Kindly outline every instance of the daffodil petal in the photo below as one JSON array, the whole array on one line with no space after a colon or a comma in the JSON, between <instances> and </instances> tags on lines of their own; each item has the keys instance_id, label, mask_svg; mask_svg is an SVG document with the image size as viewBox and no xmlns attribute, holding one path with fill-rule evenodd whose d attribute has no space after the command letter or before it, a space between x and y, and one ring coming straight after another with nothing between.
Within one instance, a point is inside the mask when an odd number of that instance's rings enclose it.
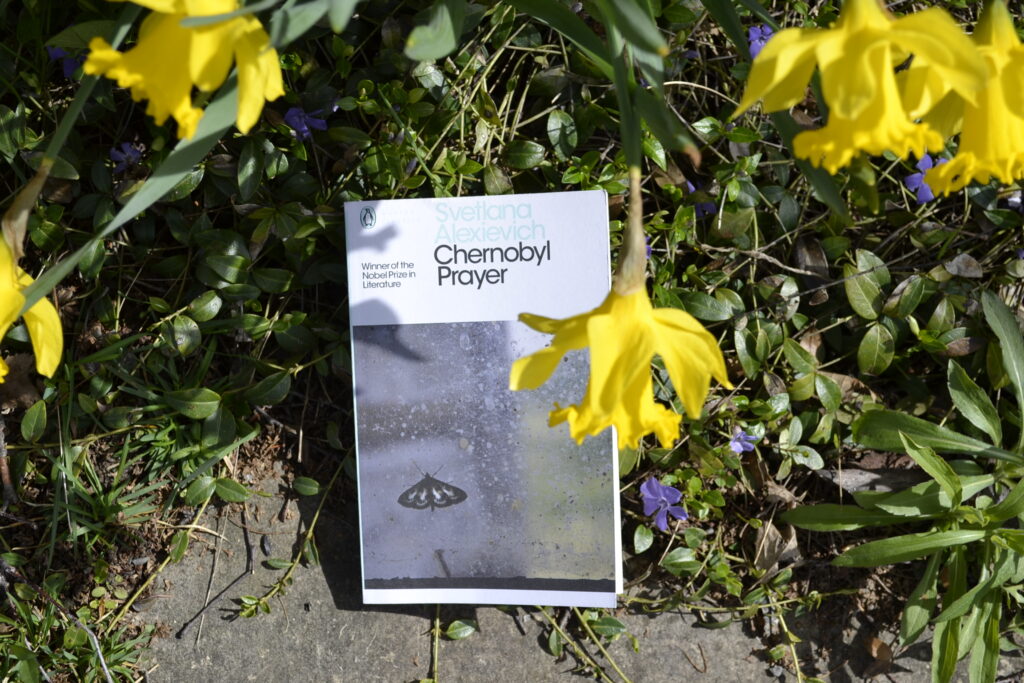
<instances>
[{"instance_id":1,"label":"daffodil petal","mask_svg":"<svg viewBox=\"0 0 1024 683\"><path fill-rule=\"evenodd\" d=\"M245 22L241 17L226 21L193 29L190 37L191 43L188 53L189 77L200 90L211 92L220 86L226 79L234 57L232 51L223 49L225 43L230 44L235 34Z\"/></svg>"},{"instance_id":2,"label":"daffodil petal","mask_svg":"<svg viewBox=\"0 0 1024 683\"><path fill-rule=\"evenodd\" d=\"M819 37L815 30L792 28L777 32L768 42L753 62L744 94L733 117L739 116L760 99L764 99L763 109L770 112L789 108L804 98L807 84L815 69L814 53Z\"/></svg>"},{"instance_id":3,"label":"daffodil petal","mask_svg":"<svg viewBox=\"0 0 1024 683\"><path fill-rule=\"evenodd\" d=\"M240 30L237 36L234 48L238 69L238 110L236 126L242 133L246 133L258 120L265 100L273 100L284 94L276 50L270 47L269 37L256 18L247 17L245 27Z\"/></svg>"},{"instance_id":4,"label":"daffodil petal","mask_svg":"<svg viewBox=\"0 0 1024 683\"><path fill-rule=\"evenodd\" d=\"M921 63L932 72L950 89L973 102L975 93L981 89L987 78L987 66L972 42L946 12L938 8L930 8L906 15L893 22L889 35L891 41L905 51L913 54L915 63Z\"/></svg>"}]
</instances>

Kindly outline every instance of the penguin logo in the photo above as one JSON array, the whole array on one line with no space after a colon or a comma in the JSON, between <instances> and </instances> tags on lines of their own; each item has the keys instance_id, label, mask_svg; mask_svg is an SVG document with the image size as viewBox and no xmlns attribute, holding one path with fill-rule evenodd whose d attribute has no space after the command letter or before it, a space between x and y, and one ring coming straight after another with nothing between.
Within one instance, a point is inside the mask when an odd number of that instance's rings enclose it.
<instances>
[{"instance_id":1,"label":"penguin logo","mask_svg":"<svg viewBox=\"0 0 1024 683\"><path fill-rule=\"evenodd\" d=\"M359 221L364 229L369 229L375 226L376 220L376 215L374 209L370 207L364 207L361 211L359 217Z\"/></svg>"}]
</instances>

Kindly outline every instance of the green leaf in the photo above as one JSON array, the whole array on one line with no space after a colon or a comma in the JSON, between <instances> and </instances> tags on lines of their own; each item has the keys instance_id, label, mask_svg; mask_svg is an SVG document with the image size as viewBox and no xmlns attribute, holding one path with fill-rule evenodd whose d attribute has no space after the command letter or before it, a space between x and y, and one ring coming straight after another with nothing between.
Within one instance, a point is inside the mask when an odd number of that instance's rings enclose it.
<instances>
[{"instance_id":1,"label":"green leaf","mask_svg":"<svg viewBox=\"0 0 1024 683\"><path fill-rule=\"evenodd\" d=\"M450 623L445 632L445 636L452 640L461 640L475 633L478 629L478 625L476 621L471 619L459 620Z\"/></svg>"},{"instance_id":2,"label":"green leaf","mask_svg":"<svg viewBox=\"0 0 1024 683\"><path fill-rule=\"evenodd\" d=\"M47 414L45 401L39 399L30 407L26 411L22 419L20 427L21 435L25 441L36 442L41 438L45 430L47 419Z\"/></svg>"},{"instance_id":3,"label":"green leaf","mask_svg":"<svg viewBox=\"0 0 1024 683\"><path fill-rule=\"evenodd\" d=\"M884 304L883 313L891 317L903 318L911 314L929 293L929 284L934 288L934 283L918 274L914 274L900 283Z\"/></svg>"},{"instance_id":4,"label":"green leaf","mask_svg":"<svg viewBox=\"0 0 1024 683\"><path fill-rule=\"evenodd\" d=\"M404 52L409 59L416 61L430 61L442 58L455 50L462 31L466 6L465 0L436 0L430 9L428 23L424 25L416 26L408 36Z\"/></svg>"},{"instance_id":5,"label":"green leaf","mask_svg":"<svg viewBox=\"0 0 1024 683\"><path fill-rule=\"evenodd\" d=\"M251 492L239 483L232 479L224 477L216 478L215 491L218 496L226 502L243 502L250 497Z\"/></svg>"},{"instance_id":6,"label":"green leaf","mask_svg":"<svg viewBox=\"0 0 1024 683\"><path fill-rule=\"evenodd\" d=\"M289 290L294 279L294 272L288 269L274 268L256 268L251 271L251 275L255 284L263 291L269 293L283 293Z\"/></svg>"},{"instance_id":7,"label":"green leaf","mask_svg":"<svg viewBox=\"0 0 1024 683\"><path fill-rule=\"evenodd\" d=\"M321 489L319 483L315 480L309 477L299 476L293 482L293 487L298 494L304 496L311 496L318 495Z\"/></svg>"},{"instance_id":8,"label":"green leaf","mask_svg":"<svg viewBox=\"0 0 1024 683\"><path fill-rule=\"evenodd\" d=\"M840 388L836 382L830 378L817 372L814 377L815 390L818 397L827 413L833 413L837 411L841 404L842 393Z\"/></svg>"},{"instance_id":9,"label":"green leaf","mask_svg":"<svg viewBox=\"0 0 1024 683\"><path fill-rule=\"evenodd\" d=\"M204 475L197 478L189 485L184 494L184 500L188 505L199 506L212 496L214 492L216 483L214 478L208 475Z\"/></svg>"},{"instance_id":10,"label":"green leaf","mask_svg":"<svg viewBox=\"0 0 1024 683\"><path fill-rule=\"evenodd\" d=\"M224 303L215 290L208 290L193 299L188 306L188 310L192 319L198 322L206 322L216 317Z\"/></svg>"},{"instance_id":11,"label":"green leaf","mask_svg":"<svg viewBox=\"0 0 1024 683\"><path fill-rule=\"evenodd\" d=\"M268 31L271 43L276 48L282 48L287 46L303 35L328 12L328 0L310 0L303 3L286 3L272 14Z\"/></svg>"},{"instance_id":12,"label":"green leaf","mask_svg":"<svg viewBox=\"0 0 1024 683\"><path fill-rule=\"evenodd\" d=\"M679 576L684 573L690 574L699 570L702 565L696 558L693 550L689 548L679 547L674 549L660 561L660 565L675 576Z\"/></svg>"},{"instance_id":13,"label":"green leaf","mask_svg":"<svg viewBox=\"0 0 1024 683\"><path fill-rule=\"evenodd\" d=\"M787 337L783 343L783 352L786 359L792 369L801 374L814 372L817 368L817 360L810 352L805 349L794 339Z\"/></svg>"},{"instance_id":14,"label":"green leaf","mask_svg":"<svg viewBox=\"0 0 1024 683\"><path fill-rule=\"evenodd\" d=\"M868 275L860 274L856 267L850 264L843 265L844 286L848 300L855 313L861 317L870 320L875 320L881 311L883 302L881 292L877 285Z\"/></svg>"},{"instance_id":15,"label":"green leaf","mask_svg":"<svg viewBox=\"0 0 1024 683\"><path fill-rule=\"evenodd\" d=\"M291 374L286 372L277 372L259 381L245 392L245 399L252 405L257 406L274 405L282 401L287 395L291 387Z\"/></svg>"},{"instance_id":16,"label":"green leaf","mask_svg":"<svg viewBox=\"0 0 1024 683\"><path fill-rule=\"evenodd\" d=\"M931 679L933 683L948 683L952 677L956 668L959 633L958 623L954 621L937 624L933 633L931 668Z\"/></svg>"},{"instance_id":17,"label":"green leaf","mask_svg":"<svg viewBox=\"0 0 1024 683\"><path fill-rule=\"evenodd\" d=\"M525 170L536 167L544 160L545 152L545 148L541 145L535 142L527 140L516 140L509 144L505 149L505 158L508 164L513 168Z\"/></svg>"},{"instance_id":18,"label":"green leaf","mask_svg":"<svg viewBox=\"0 0 1024 683\"><path fill-rule=\"evenodd\" d=\"M254 139L248 138L244 145L239 158L237 173L237 180L239 187L239 198L243 201L248 201L259 187L263 175L264 157L262 145L257 143Z\"/></svg>"},{"instance_id":19,"label":"green leaf","mask_svg":"<svg viewBox=\"0 0 1024 683\"><path fill-rule=\"evenodd\" d=\"M944 554L937 552L930 556L924 572L920 580L908 599L901 618L900 635L900 644L905 647L916 641L927 625L930 617L936 606L938 597L936 584L940 562Z\"/></svg>"},{"instance_id":20,"label":"green leaf","mask_svg":"<svg viewBox=\"0 0 1024 683\"><path fill-rule=\"evenodd\" d=\"M610 616L605 616L594 620L590 620L588 624L595 633L601 636L613 638L627 632L626 626L622 622L615 618Z\"/></svg>"},{"instance_id":21,"label":"green leaf","mask_svg":"<svg viewBox=\"0 0 1024 683\"><path fill-rule=\"evenodd\" d=\"M854 505L818 504L797 507L782 513L780 519L799 528L815 531L845 531L877 526L883 526L906 523L906 519L880 510L865 510Z\"/></svg>"},{"instance_id":22,"label":"green leaf","mask_svg":"<svg viewBox=\"0 0 1024 683\"><path fill-rule=\"evenodd\" d=\"M674 290L683 309L700 320L713 321L724 321L732 318L732 310L729 305L703 292L680 290Z\"/></svg>"},{"instance_id":23,"label":"green leaf","mask_svg":"<svg viewBox=\"0 0 1024 683\"><path fill-rule=\"evenodd\" d=\"M1024 479L1022 477L1004 499L998 503L984 510L984 512L990 521L1001 523L1018 515L1024 512Z\"/></svg>"},{"instance_id":24,"label":"green leaf","mask_svg":"<svg viewBox=\"0 0 1024 683\"><path fill-rule=\"evenodd\" d=\"M669 49L654 20L636 0L597 0L606 21L615 26L634 49L641 49L663 57L668 55Z\"/></svg>"},{"instance_id":25,"label":"green leaf","mask_svg":"<svg viewBox=\"0 0 1024 683\"><path fill-rule=\"evenodd\" d=\"M562 110L554 109L549 115L547 121L547 134L557 156L563 160L567 159L572 153L576 147L578 140L575 122L571 116Z\"/></svg>"},{"instance_id":26,"label":"green leaf","mask_svg":"<svg viewBox=\"0 0 1024 683\"><path fill-rule=\"evenodd\" d=\"M188 532L182 528L174 532L174 536L171 540L171 548L169 554L172 562L176 563L181 561L181 558L185 556L185 551L188 550Z\"/></svg>"},{"instance_id":27,"label":"green leaf","mask_svg":"<svg viewBox=\"0 0 1024 683\"><path fill-rule=\"evenodd\" d=\"M561 657L563 650L563 640L556 629L552 628L548 635L547 644L549 653L556 657Z\"/></svg>"},{"instance_id":28,"label":"green leaf","mask_svg":"<svg viewBox=\"0 0 1024 683\"><path fill-rule=\"evenodd\" d=\"M963 492L959 477L945 460L941 458L930 448L917 444L914 440L900 431L898 434L905 452L938 483L951 499L951 509L960 506Z\"/></svg>"},{"instance_id":29,"label":"green leaf","mask_svg":"<svg viewBox=\"0 0 1024 683\"><path fill-rule=\"evenodd\" d=\"M483 177L485 192L488 195L497 195L508 194L513 191L513 187L508 177L502 169L495 164L490 164L484 168Z\"/></svg>"},{"instance_id":30,"label":"green leaf","mask_svg":"<svg viewBox=\"0 0 1024 683\"><path fill-rule=\"evenodd\" d=\"M640 523L635 529L633 542L635 554L641 554L652 546L654 535L650 528Z\"/></svg>"},{"instance_id":31,"label":"green leaf","mask_svg":"<svg viewBox=\"0 0 1024 683\"><path fill-rule=\"evenodd\" d=\"M1015 314L994 294L987 291L982 293L982 304L986 321L999 339L1004 367L1014 388L1019 411L1024 411L1024 341ZM1016 451L1024 451L1024 430L1021 430Z\"/></svg>"},{"instance_id":32,"label":"green leaf","mask_svg":"<svg viewBox=\"0 0 1024 683\"><path fill-rule=\"evenodd\" d=\"M173 391L164 395L164 402L171 408L192 419L205 419L216 411L220 403L220 395L206 387Z\"/></svg>"},{"instance_id":33,"label":"green leaf","mask_svg":"<svg viewBox=\"0 0 1024 683\"><path fill-rule=\"evenodd\" d=\"M963 416L968 419L971 423L989 435L994 445L999 446L1002 439L1001 422L996 409L986 392L975 383L955 360L950 359L948 366L947 379L948 390L954 403Z\"/></svg>"},{"instance_id":34,"label":"green leaf","mask_svg":"<svg viewBox=\"0 0 1024 683\"><path fill-rule=\"evenodd\" d=\"M943 548L970 543L983 539L989 534L986 530L957 530L919 533L892 537L870 542L848 550L833 560L834 566L851 567L870 567L907 561L930 554Z\"/></svg>"},{"instance_id":35,"label":"green leaf","mask_svg":"<svg viewBox=\"0 0 1024 683\"><path fill-rule=\"evenodd\" d=\"M875 324L870 326L859 345L857 355L858 367L861 373L872 375L879 375L887 369L893 360L895 348L894 340L891 333L887 327L881 324Z\"/></svg>"},{"instance_id":36,"label":"green leaf","mask_svg":"<svg viewBox=\"0 0 1024 683\"><path fill-rule=\"evenodd\" d=\"M963 453L984 455L1018 464L1024 464L1024 458L1011 452L996 448L983 442L915 417L897 411L883 410L872 410L865 413L853 423L853 440L861 446L882 451L902 451L903 445L898 432L902 432L916 443L944 453Z\"/></svg>"},{"instance_id":37,"label":"green leaf","mask_svg":"<svg viewBox=\"0 0 1024 683\"><path fill-rule=\"evenodd\" d=\"M970 682L995 682L1000 655L999 641L1000 637L1001 602L999 594L993 594L988 597L985 605L986 609L980 624L981 632L975 642L971 652L971 657L968 669Z\"/></svg>"},{"instance_id":38,"label":"green leaf","mask_svg":"<svg viewBox=\"0 0 1024 683\"><path fill-rule=\"evenodd\" d=\"M361 0L328 0L328 18L333 32L338 33L342 32L346 27L354 12L356 6Z\"/></svg>"},{"instance_id":39,"label":"green leaf","mask_svg":"<svg viewBox=\"0 0 1024 683\"><path fill-rule=\"evenodd\" d=\"M286 559L280 558L271 557L266 560L266 564L269 568L273 569L278 570L288 569L291 565L291 561Z\"/></svg>"}]
</instances>

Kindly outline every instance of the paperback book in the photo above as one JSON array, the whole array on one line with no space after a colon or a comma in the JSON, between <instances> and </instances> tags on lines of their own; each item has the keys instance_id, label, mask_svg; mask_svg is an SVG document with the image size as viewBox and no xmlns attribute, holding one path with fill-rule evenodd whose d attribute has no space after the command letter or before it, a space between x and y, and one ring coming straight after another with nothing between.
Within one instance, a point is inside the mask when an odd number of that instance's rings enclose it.
<instances>
[{"instance_id":1,"label":"paperback book","mask_svg":"<svg viewBox=\"0 0 1024 683\"><path fill-rule=\"evenodd\" d=\"M543 388L512 393L507 386L512 361L546 346L551 339L516 320L522 311L559 319L590 310L602 301L610 287L607 198L602 190L501 196L347 202L345 206L347 261L355 402L363 598L369 604L428 603L514 604L613 607L622 588L616 453L611 430L576 445L564 424L550 429L547 418L556 401L571 404L583 396L589 372L586 351L569 353Z\"/></svg>"}]
</instances>

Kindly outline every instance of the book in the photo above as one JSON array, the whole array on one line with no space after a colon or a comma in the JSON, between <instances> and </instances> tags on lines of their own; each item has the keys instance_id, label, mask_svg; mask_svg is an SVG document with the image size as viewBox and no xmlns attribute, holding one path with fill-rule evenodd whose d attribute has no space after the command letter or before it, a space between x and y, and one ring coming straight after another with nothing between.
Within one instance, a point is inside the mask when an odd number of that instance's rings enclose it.
<instances>
[{"instance_id":1,"label":"book","mask_svg":"<svg viewBox=\"0 0 1024 683\"><path fill-rule=\"evenodd\" d=\"M551 339L516 320L522 311L559 319L588 311L604 300L610 285L607 196L602 190L479 197L410 199L346 202L345 215L364 602L370 604L433 603L509 604L614 607L622 589L617 457L612 429L577 446L565 425L550 429L547 417L555 402L573 403L584 394L589 369L586 349L568 354L546 384L534 391L510 392L508 376L513 361L546 346Z\"/></svg>"}]
</instances>

